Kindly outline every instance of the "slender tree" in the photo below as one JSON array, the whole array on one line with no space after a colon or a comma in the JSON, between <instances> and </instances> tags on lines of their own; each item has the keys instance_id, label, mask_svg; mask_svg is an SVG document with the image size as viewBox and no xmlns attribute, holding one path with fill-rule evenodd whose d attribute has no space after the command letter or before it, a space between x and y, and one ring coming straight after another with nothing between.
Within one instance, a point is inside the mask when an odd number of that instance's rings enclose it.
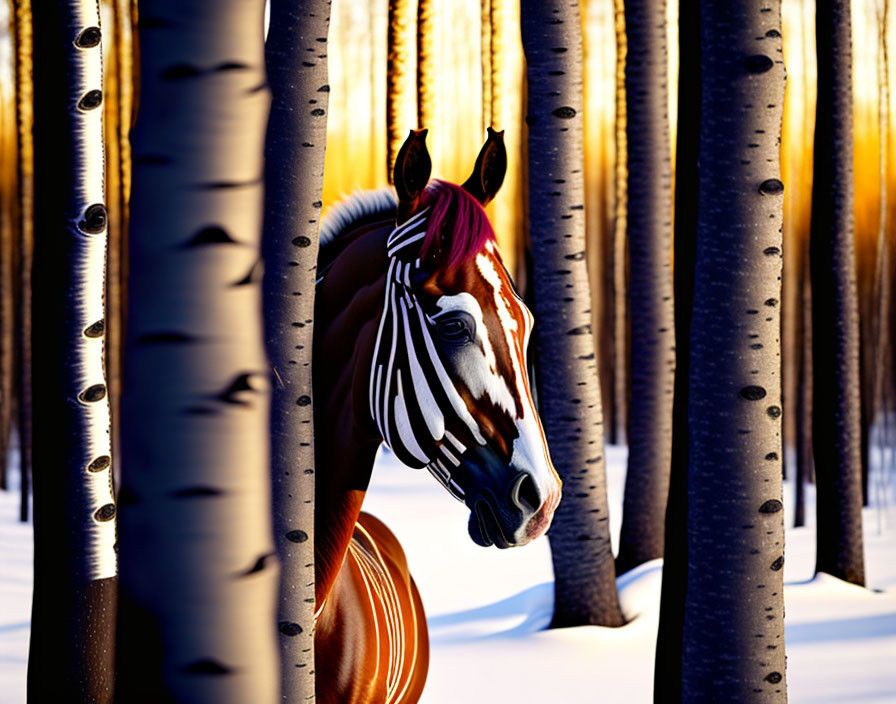
<instances>
[{"instance_id":1,"label":"slender tree","mask_svg":"<svg viewBox=\"0 0 896 704\"><path fill-rule=\"evenodd\" d=\"M539 398L548 444L565 488L549 534L555 577L554 627L590 624L617 626L623 623L615 583L615 570L609 536L600 394L590 312L591 298L584 253L584 204L581 40L578 4L562 0L525 0L521 7L522 40L527 64L528 101L529 211L539 215L530 219L535 303Z\"/></svg>"},{"instance_id":2,"label":"slender tree","mask_svg":"<svg viewBox=\"0 0 896 704\"><path fill-rule=\"evenodd\" d=\"M796 367L799 373L799 384L796 402L796 469L794 478L795 488L794 527L804 526L806 522L805 510L806 506L805 488L813 474L812 431L812 314L811 291L808 268L808 243L800 240L801 251L797 254L801 260L798 271L798 285L801 293L799 311L798 332L799 348L797 352L798 359Z\"/></svg>"},{"instance_id":3,"label":"slender tree","mask_svg":"<svg viewBox=\"0 0 896 704\"><path fill-rule=\"evenodd\" d=\"M480 0L480 46L482 93L482 125L483 133L492 123L492 51L491 0Z\"/></svg>"},{"instance_id":4,"label":"slender tree","mask_svg":"<svg viewBox=\"0 0 896 704\"><path fill-rule=\"evenodd\" d=\"M855 278L852 147L851 25L849 0L819 0L816 10L816 41L818 56L818 98L816 116L810 249L810 266L812 286L813 440L817 489L817 570L856 584L864 584L861 478L858 309Z\"/></svg>"},{"instance_id":5,"label":"slender tree","mask_svg":"<svg viewBox=\"0 0 896 704\"><path fill-rule=\"evenodd\" d=\"M386 106L387 150L386 170L391 184L395 159L405 137L407 127L403 122L403 105L406 93L409 68L409 56L411 52L411 30L414 21L413 8L408 0L389 0L387 50L387 83Z\"/></svg>"},{"instance_id":6,"label":"slender tree","mask_svg":"<svg viewBox=\"0 0 896 704\"><path fill-rule=\"evenodd\" d=\"M32 59L33 55L31 0L15 0L13 5L16 123L17 145L17 204L16 213L18 238L15 263L18 279L18 296L15 303L16 349L15 373L18 380L16 412L16 423L19 441L21 488L20 521L28 521L32 453L31 371L32 367L31 342L31 280L33 249L33 207L34 189L33 160Z\"/></svg>"},{"instance_id":7,"label":"slender tree","mask_svg":"<svg viewBox=\"0 0 896 704\"><path fill-rule=\"evenodd\" d=\"M504 68L503 23L504 8L502 0L481 0L480 9L480 21L481 39L480 43L481 59L482 105L483 132L490 126L497 130L501 129L503 110L504 88L503 72Z\"/></svg>"},{"instance_id":8,"label":"slender tree","mask_svg":"<svg viewBox=\"0 0 896 704\"><path fill-rule=\"evenodd\" d=\"M281 562L278 614L283 702L306 702L315 694L313 636L315 604L314 563L314 472L312 368L311 363L318 234L323 182L329 88L326 53L330 13L330 0L306 0L300 3L272 0L270 29L265 49L272 104L265 148L265 209L262 251L265 267L263 284L266 346L274 374L271 423L275 545Z\"/></svg>"},{"instance_id":9,"label":"slender tree","mask_svg":"<svg viewBox=\"0 0 896 704\"><path fill-rule=\"evenodd\" d=\"M9 442L11 435L15 394L14 356L15 342L14 251L13 245L16 233L14 211L15 166L16 161L15 140L10 138L15 122L7 112L7 106L13 106L15 101L9 100L4 86L0 86L0 190L0 260L0 489L5 490L9 489L8 476Z\"/></svg>"},{"instance_id":10,"label":"slender tree","mask_svg":"<svg viewBox=\"0 0 896 704\"><path fill-rule=\"evenodd\" d=\"M106 123L107 165L107 186L109 213L109 232L107 250L106 301L106 363L112 424L111 433L114 483L116 487L120 478L120 406L126 278L126 262L131 163L129 134L133 115L133 81L131 17L129 0L111 0L113 27L111 47L107 45L108 67L106 84L109 88L104 102Z\"/></svg>"},{"instance_id":11,"label":"slender tree","mask_svg":"<svg viewBox=\"0 0 896 704\"><path fill-rule=\"evenodd\" d=\"M490 119L490 126L497 130L503 130L503 115L505 86L504 73L504 67L505 49L503 37L504 33L504 7L503 0L489 0L489 29L490 33L489 46L490 57L489 62L489 69L491 73L490 83L490 105L488 111Z\"/></svg>"},{"instance_id":12,"label":"slender tree","mask_svg":"<svg viewBox=\"0 0 896 704\"><path fill-rule=\"evenodd\" d=\"M657 704L681 702L682 647L688 556L687 534L688 440L688 390L690 362L690 336L697 234L698 180L698 155L700 128L701 58L699 35L699 3L679 2L679 68L674 227L674 263L673 279L674 293L675 357L672 448L669 492L666 513L661 602L655 664L654 699Z\"/></svg>"},{"instance_id":13,"label":"slender tree","mask_svg":"<svg viewBox=\"0 0 896 704\"><path fill-rule=\"evenodd\" d=\"M271 534L270 507L268 370L262 336L260 242L262 219L263 143L270 102L264 68L263 0L156 0L140 5L140 110L133 132L134 173L131 212L129 303L122 406L121 575L117 697L119 701L274 702L279 689L275 626L276 563Z\"/></svg>"},{"instance_id":14,"label":"slender tree","mask_svg":"<svg viewBox=\"0 0 896 704\"><path fill-rule=\"evenodd\" d=\"M612 377L608 382L611 388L611 406L609 430L610 442L623 444L626 440L627 394L627 341L628 337L627 298L627 244L626 239L628 211L628 141L625 73L626 69L627 45L624 0L614 0L616 43L616 135L614 227L610 260L612 304Z\"/></svg>"},{"instance_id":15,"label":"slender tree","mask_svg":"<svg viewBox=\"0 0 896 704\"><path fill-rule=\"evenodd\" d=\"M675 354L671 266L671 163L668 114L665 0L628 0L625 5L627 56L625 71L628 159L628 203L627 234L629 258L629 288L631 397L629 406L628 429L629 452L617 568L620 573L663 555L665 513L669 487Z\"/></svg>"},{"instance_id":16,"label":"slender tree","mask_svg":"<svg viewBox=\"0 0 896 704\"><path fill-rule=\"evenodd\" d=\"M416 99L418 128L432 128L435 120L435 58L433 50L434 8L432 0L417 0L416 46Z\"/></svg>"},{"instance_id":17,"label":"slender tree","mask_svg":"<svg viewBox=\"0 0 896 704\"><path fill-rule=\"evenodd\" d=\"M889 69L887 37L889 10L889 0L882 0L877 7L878 41L878 114L879 154L878 168L879 176L879 202L876 262L872 288L873 323L872 344L872 355L873 359L870 410L867 426L877 425L878 446L882 462L891 441L890 437L892 422L888 409L892 401L892 371L886 360L891 357L892 335L891 318L892 278L890 248L888 234L889 220L888 216L889 130ZM870 452L864 452L863 457L863 505L869 505L869 490ZM863 427L863 436L870 436L871 427Z\"/></svg>"},{"instance_id":18,"label":"slender tree","mask_svg":"<svg viewBox=\"0 0 896 704\"><path fill-rule=\"evenodd\" d=\"M780 1L769 0L707 0L700 5L701 93L697 242L691 327L688 411L688 554L682 666L682 699L686 701L786 702L783 589L784 535L781 479L780 328L781 223L783 199L779 154L785 78L782 56Z\"/></svg>"},{"instance_id":19,"label":"slender tree","mask_svg":"<svg viewBox=\"0 0 896 704\"><path fill-rule=\"evenodd\" d=\"M33 362L33 432L40 440L33 447L34 487L34 587L28 675L29 702L68 701L110 702L113 685L116 573L114 505L111 488L108 397L103 364L104 338L103 292L107 217L105 208L102 103L103 72L99 8L93 0L33 0L34 74L34 161Z\"/></svg>"}]
</instances>

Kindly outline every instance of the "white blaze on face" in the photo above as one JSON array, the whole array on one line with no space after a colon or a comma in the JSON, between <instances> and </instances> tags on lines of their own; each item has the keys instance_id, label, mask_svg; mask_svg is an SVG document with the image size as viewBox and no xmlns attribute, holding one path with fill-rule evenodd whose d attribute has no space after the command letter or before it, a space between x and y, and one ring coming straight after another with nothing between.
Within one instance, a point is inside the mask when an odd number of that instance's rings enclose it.
<instances>
[{"instance_id":1,"label":"white blaze on face","mask_svg":"<svg viewBox=\"0 0 896 704\"><path fill-rule=\"evenodd\" d=\"M481 308L477 300L469 293L463 292L458 294L442 296L436 302L440 312L431 317L435 321L444 314L454 311L462 311L470 315L474 320L476 329L476 344L471 344L460 347L450 356L452 366L469 390L472 396L478 400L486 396L498 407L504 410L512 417L516 417L516 402L503 376L499 373L494 349L489 339Z\"/></svg>"},{"instance_id":2,"label":"white blaze on face","mask_svg":"<svg viewBox=\"0 0 896 704\"><path fill-rule=\"evenodd\" d=\"M534 404L528 382L526 352L534 321L530 312L512 290L507 291L508 296L504 296L502 279L495 264L490 257L480 253L476 258L477 267L485 280L492 288L496 309L510 354L517 396L522 400L522 414L517 417L514 409L518 436L513 443L512 466L530 470L541 488L547 493L552 489L551 484L559 480L548 453L546 440ZM518 342L519 324L509 308L508 301L513 301L523 314L524 325L521 346ZM494 252L493 246L488 252Z\"/></svg>"}]
</instances>

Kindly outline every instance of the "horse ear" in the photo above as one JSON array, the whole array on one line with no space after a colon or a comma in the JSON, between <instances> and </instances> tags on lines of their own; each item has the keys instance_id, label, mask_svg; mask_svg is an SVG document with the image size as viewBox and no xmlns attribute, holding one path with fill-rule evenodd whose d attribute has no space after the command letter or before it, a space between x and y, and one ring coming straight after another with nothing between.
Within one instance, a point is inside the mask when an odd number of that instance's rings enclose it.
<instances>
[{"instance_id":1,"label":"horse ear","mask_svg":"<svg viewBox=\"0 0 896 704\"><path fill-rule=\"evenodd\" d=\"M488 126L488 137L478 156L473 172L462 186L484 206L492 200L503 183L507 166L507 155L503 137L504 131L497 132Z\"/></svg>"},{"instance_id":2,"label":"horse ear","mask_svg":"<svg viewBox=\"0 0 896 704\"><path fill-rule=\"evenodd\" d=\"M432 164L425 142L427 129L411 130L396 158L393 174L393 182L399 200L396 219L399 224L408 219L416 210L419 205L420 198L429 180Z\"/></svg>"}]
</instances>

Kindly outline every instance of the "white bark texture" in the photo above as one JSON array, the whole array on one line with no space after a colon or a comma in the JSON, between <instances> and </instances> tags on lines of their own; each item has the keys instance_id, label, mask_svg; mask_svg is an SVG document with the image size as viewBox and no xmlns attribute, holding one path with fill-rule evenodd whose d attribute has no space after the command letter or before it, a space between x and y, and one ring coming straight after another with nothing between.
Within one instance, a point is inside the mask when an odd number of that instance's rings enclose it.
<instances>
[{"instance_id":1,"label":"white bark texture","mask_svg":"<svg viewBox=\"0 0 896 704\"><path fill-rule=\"evenodd\" d=\"M133 134L134 167L131 218L129 304L122 411L123 476L120 496L121 592L118 695L121 701L276 702L279 684L275 628L276 560L272 543L269 459L269 374L262 339L260 241L262 218L263 145L269 104L264 62L262 0L148 0L139 6L140 106Z\"/></svg>"},{"instance_id":2,"label":"white bark texture","mask_svg":"<svg viewBox=\"0 0 896 704\"><path fill-rule=\"evenodd\" d=\"M107 226L104 186L103 114L103 73L98 4L89 0L73 0L63 3L34 1L34 240L32 325L34 361L32 430L38 441L33 448L35 571L28 695L30 701L110 701L112 695L116 558L114 549L116 508L112 494L109 434L109 408L104 366L104 275Z\"/></svg>"}]
</instances>

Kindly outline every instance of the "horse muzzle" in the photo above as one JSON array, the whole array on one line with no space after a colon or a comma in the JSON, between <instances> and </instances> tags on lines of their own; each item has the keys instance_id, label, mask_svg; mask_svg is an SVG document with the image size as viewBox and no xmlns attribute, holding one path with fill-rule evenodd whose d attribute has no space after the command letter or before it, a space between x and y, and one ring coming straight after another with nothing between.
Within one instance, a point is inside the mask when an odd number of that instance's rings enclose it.
<instances>
[{"instance_id":1,"label":"horse muzzle","mask_svg":"<svg viewBox=\"0 0 896 704\"><path fill-rule=\"evenodd\" d=\"M501 549L525 545L544 533L550 525L557 500L552 494L543 490L532 472L524 469L514 471L493 452L483 446L468 451L463 455L465 502L471 513L468 525L469 534L474 542L483 547L494 545Z\"/></svg>"}]
</instances>

